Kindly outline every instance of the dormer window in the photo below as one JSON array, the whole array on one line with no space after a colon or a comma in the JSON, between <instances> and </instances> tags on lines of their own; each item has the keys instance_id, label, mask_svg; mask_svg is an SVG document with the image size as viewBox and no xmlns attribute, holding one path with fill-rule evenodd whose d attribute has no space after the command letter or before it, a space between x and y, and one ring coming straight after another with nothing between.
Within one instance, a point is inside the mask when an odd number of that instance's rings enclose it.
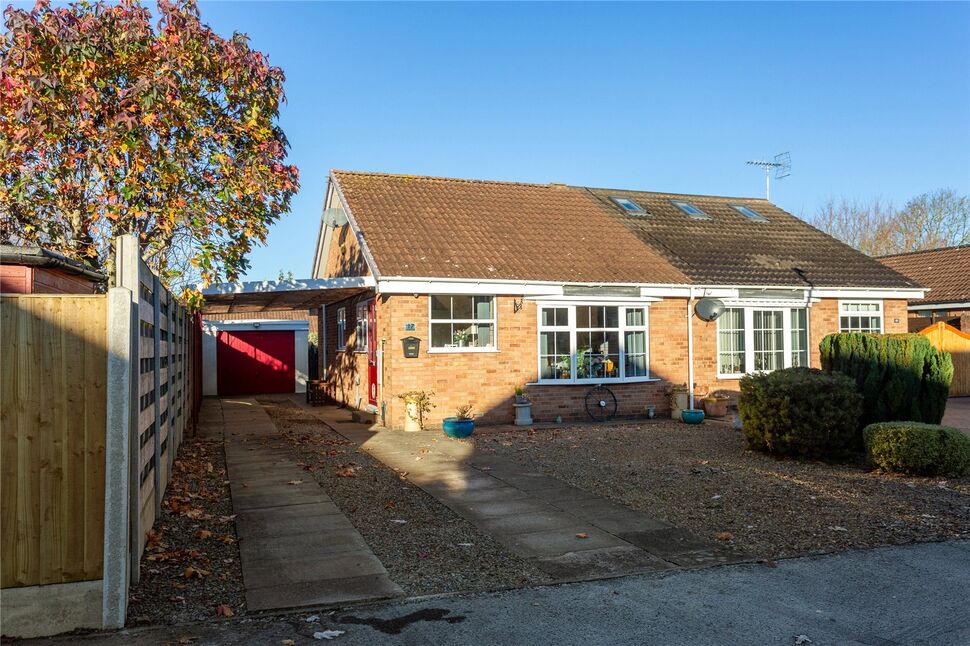
<instances>
[{"instance_id":1,"label":"dormer window","mask_svg":"<svg viewBox=\"0 0 970 646\"><path fill-rule=\"evenodd\" d=\"M609 199L626 212L626 213L634 215L644 215L646 212L641 206L632 200L627 198L613 196Z\"/></svg>"},{"instance_id":2,"label":"dormer window","mask_svg":"<svg viewBox=\"0 0 970 646\"><path fill-rule=\"evenodd\" d=\"M684 201L671 200L672 204L692 218L702 220L710 220L711 217L692 203Z\"/></svg>"},{"instance_id":3,"label":"dormer window","mask_svg":"<svg viewBox=\"0 0 970 646\"><path fill-rule=\"evenodd\" d=\"M743 205L731 204L731 208L732 208L752 221L763 222L768 222L767 218L749 207Z\"/></svg>"}]
</instances>

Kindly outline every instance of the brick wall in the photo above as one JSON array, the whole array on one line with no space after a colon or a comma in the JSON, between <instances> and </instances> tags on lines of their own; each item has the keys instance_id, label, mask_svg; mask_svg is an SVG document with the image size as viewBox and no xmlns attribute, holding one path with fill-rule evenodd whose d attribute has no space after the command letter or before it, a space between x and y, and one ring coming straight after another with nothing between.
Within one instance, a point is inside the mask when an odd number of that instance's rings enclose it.
<instances>
[{"instance_id":1,"label":"brick wall","mask_svg":"<svg viewBox=\"0 0 970 646\"><path fill-rule=\"evenodd\" d=\"M409 390L429 390L435 393L428 422L434 426L461 404L472 404L481 424L510 423L515 415L512 403L515 386L533 383L537 378L537 304L517 296L496 296L498 352L429 353L428 295L381 295L377 303L377 338L384 342L383 393L378 393L386 408L386 423L394 428L404 425L404 404L397 396ZM688 382L687 299L673 298L651 304L649 313L651 375L658 381L608 385L618 398L618 414L626 416L643 415L648 405L653 405L661 416L669 411L665 387ZM347 344L353 347L356 303L367 296L346 300L326 307L330 396L352 406L367 404L367 355L336 351L336 308L347 307ZM584 398L591 385L530 385L525 388L533 404L533 416L536 421L573 420L585 419ZM738 391L738 380L717 378L716 323L706 323L693 317L695 390L699 396L715 390ZM819 367L818 345L824 335L838 331L838 307L836 299L825 299L809 308L810 365ZM905 301L885 301L885 327L887 332L906 331ZM401 342L406 335L420 338L419 358L405 359ZM415 323L415 331L406 331L406 323ZM521 308L515 312L514 302L521 302Z\"/></svg>"},{"instance_id":2,"label":"brick wall","mask_svg":"<svg viewBox=\"0 0 970 646\"><path fill-rule=\"evenodd\" d=\"M350 226L346 224L333 230L330 248L326 251L327 256L322 277L342 277L371 275L359 244Z\"/></svg>"},{"instance_id":3,"label":"brick wall","mask_svg":"<svg viewBox=\"0 0 970 646\"><path fill-rule=\"evenodd\" d=\"M318 317L318 335L320 351L318 351L319 374L326 382L326 393L333 400L358 409L367 406L368 384L368 372L367 354L354 351L356 340L356 317L357 303L372 298L372 294L366 293L325 306L325 316ZM346 347L338 347L337 313L340 308L346 308ZM380 334L380 316L378 312L378 334Z\"/></svg>"}]
</instances>

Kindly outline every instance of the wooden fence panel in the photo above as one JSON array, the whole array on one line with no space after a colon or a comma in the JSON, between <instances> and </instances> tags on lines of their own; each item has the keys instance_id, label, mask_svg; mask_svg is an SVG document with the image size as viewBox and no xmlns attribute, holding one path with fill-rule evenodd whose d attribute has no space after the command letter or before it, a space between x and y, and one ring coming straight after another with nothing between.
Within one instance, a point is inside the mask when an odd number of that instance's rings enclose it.
<instances>
[{"instance_id":1,"label":"wooden fence panel","mask_svg":"<svg viewBox=\"0 0 970 646\"><path fill-rule=\"evenodd\" d=\"M970 335L942 321L934 324L920 331L937 349L951 353L954 367L954 374L950 389L950 397L970 396Z\"/></svg>"},{"instance_id":2,"label":"wooden fence panel","mask_svg":"<svg viewBox=\"0 0 970 646\"><path fill-rule=\"evenodd\" d=\"M0 296L0 360L3 374L0 401L2 480L0 487L0 521L3 527L0 587L10 587L100 579L103 562L106 398L106 298L102 295L44 295Z\"/></svg>"}]
</instances>

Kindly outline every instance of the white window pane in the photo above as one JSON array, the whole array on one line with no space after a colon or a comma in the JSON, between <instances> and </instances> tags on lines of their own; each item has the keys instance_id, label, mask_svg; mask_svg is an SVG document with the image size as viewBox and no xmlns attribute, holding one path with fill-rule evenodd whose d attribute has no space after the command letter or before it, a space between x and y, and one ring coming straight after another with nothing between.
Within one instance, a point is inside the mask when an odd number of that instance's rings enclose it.
<instances>
[{"instance_id":1,"label":"white window pane","mask_svg":"<svg viewBox=\"0 0 970 646\"><path fill-rule=\"evenodd\" d=\"M628 308L626 311L626 325L630 327L639 326L643 326L645 321L645 314L643 308Z\"/></svg>"},{"instance_id":2,"label":"white window pane","mask_svg":"<svg viewBox=\"0 0 970 646\"><path fill-rule=\"evenodd\" d=\"M738 374L745 372L745 346L744 323L744 310L740 308L729 308L717 319L719 352L718 357L718 370L720 374Z\"/></svg>"},{"instance_id":3,"label":"white window pane","mask_svg":"<svg viewBox=\"0 0 970 646\"><path fill-rule=\"evenodd\" d=\"M451 318L451 296L433 295L431 297L431 315L432 319L447 319Z\"/></svg>"},{"instance_id":4,"label":"white window pane","mask_svg":"<svg viewBox=\"0 0 970 646\"><path fill-rule=\"evenodd\" d=\"M470 334L469 347L491 347L493 344L493 328L492 324L476 324L469 327Z\"/></svg>"},{"instance_id":5,"label":"white window pane","mask_svg":"<svg viewBox=\"0 0 970 646\"><path fill-rule=\"evenodd\" d=\"M625 334L625 351L627 355L638 354L644 354L646 351L646 333L642 331L632 331Z\"/></svg>"},{"instance_id":6,"label":"white window pane","mask_svg":"<svg viewBox=\"0 0 970 646\"><path fill-rule=\"evenodd\" d=\"M431 343L432 347L453 347L452 332L452 325L449 323L433 323L431 326Z\"/></svg>"},{"instance_id":7,"label":"white window pane","mask_svg":"<svg viewBox=\"0 0 970 646\"><path fill-rule=\"evenodd\" d=\"M473 301L474 297L470 296L452 296L452 319L473 319Z\"/></svg>"},{"instance_id":8,"label":"white window pane","mask_svg":"<svg viewBox=\"0 0 970 646\"><path fill-rule=\"evenodd\" d=\"M474 298L474 318L477 320L489 320L493 318L492 308L493 306L493 298L488 296L480 296Z\"/></svg>"}]
</instances>

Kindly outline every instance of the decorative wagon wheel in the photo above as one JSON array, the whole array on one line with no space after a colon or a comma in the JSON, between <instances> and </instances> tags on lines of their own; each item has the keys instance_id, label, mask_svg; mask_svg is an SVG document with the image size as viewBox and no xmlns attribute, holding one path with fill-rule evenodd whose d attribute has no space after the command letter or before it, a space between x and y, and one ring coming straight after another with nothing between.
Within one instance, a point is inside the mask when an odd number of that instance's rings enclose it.
<instances>
[{"instance_id":1,"label":"decorative wagon wheel","mask_svg":"<svg viewBox=\"0 0 970 646\"><path fill-rule=\"evenodd\" d=\"M613 418L617 411L617 400L613 392L601 384L588 391L585 397L585 407L588 414L593 421L607 421Z\"/></svg>"}]
</instances>

